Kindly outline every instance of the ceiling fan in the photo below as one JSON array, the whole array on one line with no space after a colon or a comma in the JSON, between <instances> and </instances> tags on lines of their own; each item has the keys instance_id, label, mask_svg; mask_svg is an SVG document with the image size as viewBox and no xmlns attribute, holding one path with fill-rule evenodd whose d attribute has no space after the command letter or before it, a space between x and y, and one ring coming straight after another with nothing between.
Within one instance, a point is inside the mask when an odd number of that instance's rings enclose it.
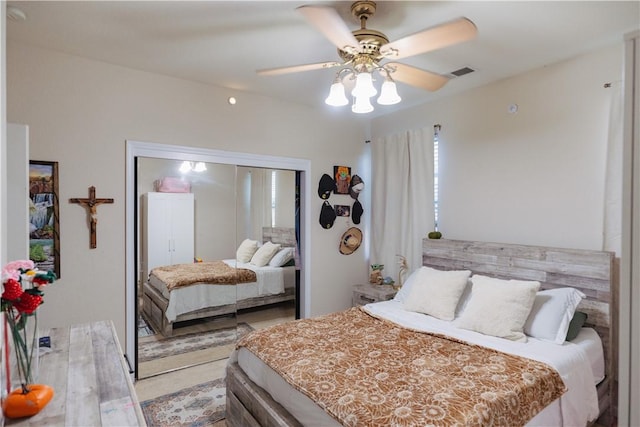
<instances>
[{"instance_id":1,"label":"ceiling fan","mask_svg":"<svg viewBox=\"0 0 640 427\"><path fill-rule=\"evenodd\" d=\"M369 99L378 93L373 84L372 74L377 71L384 79L378 103L384 105L396 104L401 100L396 90L395 80L430 91L438 90L450 79L446 76L397 62L391 61L416 55L473 39L477 33L477 28L473 22L464 17L429 28L392 42L380 31L366 28L367 20L376 12L376 2L367 0L353 2L350 12L360 21L361 29L351 31L335 9L329 7L305 5L297 8L304 18L338 48L338 53L343 62L332 61L258 70L259 75L274 75L328 68L341 67L331 87L329 96L325 101L328 105L339 106L348 104L344 88L343 81L355 80L355 86L351 93L355 100L351 110L358 113L365 113L374 110Z\"/></svg>"}]
</instances>

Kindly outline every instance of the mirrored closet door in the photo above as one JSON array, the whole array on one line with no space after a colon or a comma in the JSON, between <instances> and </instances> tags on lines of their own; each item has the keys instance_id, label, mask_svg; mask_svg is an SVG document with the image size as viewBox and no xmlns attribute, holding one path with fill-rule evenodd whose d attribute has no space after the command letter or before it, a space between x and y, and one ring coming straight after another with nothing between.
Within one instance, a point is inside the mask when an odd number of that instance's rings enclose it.
<instances>
[{"instance_id":1,"label":"mirrored closet door","mask_svg":"<svg viewBox=\"0 0 640 427\"><path fill-rule=\"evenodd\" d=\"M144 378L229 357L238 337L251 330L294 318L297 278L294 254L296 250L296 172L263 168L240 167L228 164L204 163L146 157L138 157L136 165L138 251L137 256L138 273L137 378ZM255 243L255 251L249 259L237 260L238 249L245 240Z\"/></svg>"},{"instance_id":2,"label":"mirrored closet door","mask_svg":"<svg viewBox=\"0 0 640 427\"><path fill-rule=\"evenodd\" d=\"M255 241L258 249L247 263L237 263L238 270L251 269L258 276L255 283L238 283L237 288L237 308L238 336L242 335L248 331L295 319L296 309L296 289L298 282L296 261L297 259L296 216L299 211L296 187L296 171L238 166L237 171L237 242L252 245Z\"/></svg>"}]
</instances>

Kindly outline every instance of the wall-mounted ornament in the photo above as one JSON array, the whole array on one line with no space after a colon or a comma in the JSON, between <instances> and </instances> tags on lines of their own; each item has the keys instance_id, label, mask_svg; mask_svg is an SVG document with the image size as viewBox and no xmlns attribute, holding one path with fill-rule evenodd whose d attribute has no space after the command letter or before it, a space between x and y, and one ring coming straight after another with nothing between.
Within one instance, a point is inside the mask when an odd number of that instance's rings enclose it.
<instances>
[{"instance_id":1,"label":"wall-mounted ornament","mask_svg":"<svg viewBox=\"0 0 640 427\"><path fill-rule=\"evenodd\" d=\"M322 205L319 220L321 226L326 229L330 229L333 225L335 221L336 217L335 211L329 202L325 200Z\"/></svg>"},{"instance_id":2,"label":"wall-mounted ornament","mask_svg":"<svg viewBox=\"0 0 640 427\"><path fill-rule=\"evenodd\" d=\"M338 194L349 194L349 189L351 181L351 168L346 166L334 166L334 176L336 188L335 193Z\"/></svg>"},{"instance_id":3,"label":"wall-mounted ornament","mask_svg":"<svg viewBox=\"0 0 640 427\"><path fill-rule=\"evenodd\" d=\"M360 224L361 220L361 217L363 213L363 208L361 204L358 200L355 200L354 204L353 205L351 213L351 217L355 225L356 224Z\"/></svg>"},{"instance_id":4,"label":"wall-mounted ornament","mask_svg":"<svg viewBox=\"0 0 640 427\"><path fill-rule=\"evenodd\" d=\"M339 249L340 253L344 255L349 255L356 251L360 246L362 242L362 232L359 228L355 227L350 227L342 236L340 240Z\"/></svg>"},{"instance_id":5,"label":"wall-mounted ornament","mask_svg":"<svg viewBox=\"0 0 640 427\"><path fill-rule=\"evenodd\" d=\"M352 198L358 201L358 197L360 193L364 190L364 183L362 179L356 174L354 174L351 180L349 187L349 193Z\"/></svg>"},{"instance_id":6,"label":"wall-mounted ornament","mask_svg":"<svg viewBox=\"0 0 640 427\"><path fill-rule=\"evenodd\" d=\"M318 190L318 194L321 199L325 200L329 198L332 192L336 192L336 188L335 181L331 177L331 176L327 174L323 174L319 182Z\"/></svg>"},{"instance_id":7,"label":"wall-mounted ornament","mask_svg":"<svg viewBox=\"0 0 640 427\"><path fill-rule=\"evenodd\" d=\"M109 204L114 203L114 199L110 198L95 198L95 187L91 186L89 189L89 198L73 198L69 199L69 203L77 203L88 209L90 225L90 248L92 249L97 247L97 206L101 204Z\"/></svg>"},{"instance_id":8,"label":"wall-mounted ornament","mask_svg":"<svg viewBox=\"0 0 640 427\"><path fill-rule=\"evenodd\" d=\"M334 209L336 214L336 216L343 217L349 217L350 215L351 207L348 205L334 205Z\"/></svg>"},{"instance_id":9,"label":"wall-mounted ornament","mask_svg":"<svg viewBox=\"0 0 640 427\"><path fill-rule=\"evenodd\" d=\"M58 186L58 162L30 160L29 165L29 224L30 228L29 235L29 257L39 270L47 271L52 270L56 274L57 278L61 278L60 258L59 213Z\"/></svg>"}]
</instances>

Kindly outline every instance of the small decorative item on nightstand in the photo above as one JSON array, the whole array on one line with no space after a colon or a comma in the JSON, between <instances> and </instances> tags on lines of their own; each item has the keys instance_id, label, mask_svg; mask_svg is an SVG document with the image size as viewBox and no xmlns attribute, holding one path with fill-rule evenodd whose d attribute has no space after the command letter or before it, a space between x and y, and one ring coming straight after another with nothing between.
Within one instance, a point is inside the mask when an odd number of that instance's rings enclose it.
<instances>
[{"instance_id":1,"label":"small decorative item on nightstand","mask_svg":"<svg viewBox=\"0 0 640 427\"><path fill-rule=\"evenodd\" d=\"M378 285L382 284L383 280L382 271L384 267L384 264L372 264L371 267L372 271L370 275L369 283Z\"/></svg>"},{"instance_id":2,"label":"small decorative item on nightstand","mask_svg":"<svg viewBox=\"0 0 640 427\"><path fill-rule=\"evenodd\" d=\"M358 306L376 302L391 300L398 291L391 286L383 286L371 284L357 284L353 286L353 291L352 306Z\"/></svg>"}]
</instances>

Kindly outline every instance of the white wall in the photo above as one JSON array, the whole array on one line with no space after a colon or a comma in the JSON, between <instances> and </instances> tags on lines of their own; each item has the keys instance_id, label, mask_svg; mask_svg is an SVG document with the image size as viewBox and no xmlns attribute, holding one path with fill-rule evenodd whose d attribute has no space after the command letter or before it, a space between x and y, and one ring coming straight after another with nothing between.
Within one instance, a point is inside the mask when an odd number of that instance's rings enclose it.
<instances>
[{"instance_id":1,"label":"white wall","mask_svg":"<svg viewBox=\"0 0 640 427\"><path fill-rule=\"evenodd\" d=\"M12 160L5 164L6 190L6 202L7 210L5 218L7 226L5 237L6 245L6 256L7 260L29 259L29 166L28 157L29 153L28 134L28 126L14 123L7 123L7 130L6 157Z\"/></svg>"},{"instance_id":2,"label":"white wall","mask_svg":"<svg viewBox=\"0 0 640 427\"><path fill-rule=\"evenodd\" d=\"M440 228L445 238L602 250L604 188L609 100L610 93L603 86L604 82L620 81L622 74L622 44L536 70L440 101L374 120L371 133L375 137L406 129L415 129L439 123L442 127L440 134ZM507 107L512 104L518 104L518 113L510 114Z\"/></svg>"},{"instance_id":3,"label":"white wall","mask_svg":"<svg viewBox=\"0 0 640 427\"><path fill-rule=\"evenodd\" d=\"M358 165L362 156L364 135L362 121L354 121L353 116L332 116L324 111L295 106L273 99L129 69L74 56L9 42L7 48L7 112L9 121L29 124L31 158L59 162L61 257L62 278L46 291L46 303L40 311L42 324L53 327L101 319L112 319L123 343L125 326L125 140L132 140L210 148L231 151L310 159L314 184L336 164ZM326 231L317 224L321 205L317 194L311 194L311 278L311 315L344 309L351 303L351 284L367 279L367 271L363 250L347 257L339 254L337 241L346 228L342 223ZM89 233L85 209L67 202L70 197L85 197L90 185L95 185L97 197L113 197L116 203L98 207L97 249L89 250ZM226 100L233 94L239 102L231 107Z\"/></svg>"}]
</instances>

